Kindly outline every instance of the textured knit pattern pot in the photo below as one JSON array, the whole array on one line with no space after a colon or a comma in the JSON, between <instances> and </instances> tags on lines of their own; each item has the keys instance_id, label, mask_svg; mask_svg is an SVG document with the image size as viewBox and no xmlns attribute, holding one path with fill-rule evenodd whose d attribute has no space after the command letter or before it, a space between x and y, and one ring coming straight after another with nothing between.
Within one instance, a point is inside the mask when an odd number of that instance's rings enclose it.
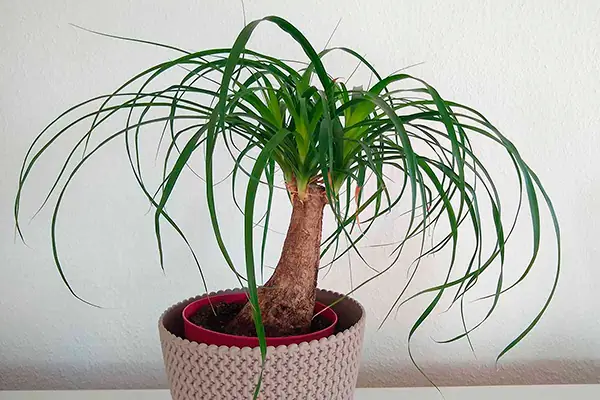
<instances>
[{"instance_id":1,"label":"textured knit pattern pot","mask_svg":"<svg viewBox=\"0 0 600 400\"><path fill-rule=\"evenodd\" d=\"M358 373L363 337L365 319L363 306L348 297L333 307L339 318L337 334L315 341L288 346L268 347L259 400L352 400ZM260 372L260 348L244 348L208 345L183 339L182 309L197 297L172 306L159 318L159 331L165 365L173 400L247 400L252 398ZM317 300L329 305L343 295L318 289Z\"/></svg>"}]
</instances>

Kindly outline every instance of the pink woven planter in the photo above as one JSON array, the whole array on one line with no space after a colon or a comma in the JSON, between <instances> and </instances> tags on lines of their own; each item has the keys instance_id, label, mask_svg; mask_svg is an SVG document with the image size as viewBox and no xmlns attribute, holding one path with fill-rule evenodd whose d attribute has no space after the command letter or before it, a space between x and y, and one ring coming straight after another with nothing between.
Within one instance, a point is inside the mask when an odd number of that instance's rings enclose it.
<instances>
[{"instance_id":1,"label":"pink woven planter","mask_svg":"<svg viewBox=\"0 0 600 400\"><path fill-rule=\"evenodd\" d=\"M362 345L365 320L363 306L348 297L333 307L338 316L338 333L319 340L286 346L268 347L267 356L259 398L263 400L292 400L296 399L352 400L356 382ZM183 326L182 309L197 297L177 304L168 309L159 320L159 331L164 360L173 400L203 399L220 400L251 400L260 372L260 352L259 348L218 346L192 342L183 338ZM343 295L318 289L317 300L325 304L330 304ZM240 292L236 290L227 292Z\"/></svg>"}]
</instances>

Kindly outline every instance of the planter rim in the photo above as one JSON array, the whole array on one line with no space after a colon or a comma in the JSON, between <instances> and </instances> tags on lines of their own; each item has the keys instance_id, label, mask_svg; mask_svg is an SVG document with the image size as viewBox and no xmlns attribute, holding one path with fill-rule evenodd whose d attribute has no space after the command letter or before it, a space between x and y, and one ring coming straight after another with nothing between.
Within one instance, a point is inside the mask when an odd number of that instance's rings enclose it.
<instances>
[{"instance_id":1,"label":"planter rim","mask_svg":"<svg viewBox=\"0 0 600 400\"><path fill-rule=\"evenodd\" d=\"M169 340L182 345L196 347L203 349L210 348L218 349L226 353L230 349L236 349L245 353L252 352L260 354L260 347L248 347L228 346L223 345L219 346L210 344L194 342L174 334L165 327L163 321L165 316L171 312L176 308L181 307L209 295L214 296L224 294L240 293L244 289L226 289L206 294L188 298L173 305L163 312L160 317L158 322L160 334L169 338ZM339 340L346 336L349 336L361 329L365 322L365 311L362 305L351 297L346 297L343 301L350 301L360 308L362 314L358 321L350 327L330 336L308 342L302 342L298 344L271 346L267 346L267 352L283 352L300 348L316 346L317 345ZM345 296L337 292L323 289L317 289L317 292L328 293L340 296ZM336 306L343 307L342 302Z\"/></svg>"},{"instance_id":2,"label":"planter rim","mask_svg":"<svg viewBox=\"0 0 600 400\"><path fill-rule=\"evenodd\" d=\"M252 347L257 347L259 342L258 337L254 336L246 336L230 334L212 330L203 326L197 325L190 320L190 316L201 307L206 305L208 296L204 296L197 300L194 300L187 304L182 311L182 315L184 322L184 335L188 340L200 343L213 344L220 345L219 342L227 346L241 345L250 347L249 342L256 342ZM324 317L329 323L326 327L317 331L293 335L274 337L266 337L267 344L271 343L272 346L285 345L289 345L295 343L301 343L305 341L318 340L323 337L327 337L334 333L338 318L334 310L323 303L316 301L315 306L315 313L322 313ZM237 303L241 300L247 300L246 293L242 292L234 292L232 293L223 293L214 295L210 294L213 302L218 302L222 301L226 302Z\"/></svg>"}]
</instances>

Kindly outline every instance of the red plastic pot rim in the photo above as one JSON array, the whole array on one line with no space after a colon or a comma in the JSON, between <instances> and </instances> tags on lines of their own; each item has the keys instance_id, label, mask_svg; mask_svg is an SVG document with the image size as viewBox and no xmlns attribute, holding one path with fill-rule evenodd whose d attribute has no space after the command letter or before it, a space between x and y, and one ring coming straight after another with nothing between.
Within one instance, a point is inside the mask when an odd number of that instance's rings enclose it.
<instances>
[{"instance_id":1,"label":"red plastic pot rim","mask_svg":"<svg viewBox=\"0 0 600 400\"><path fill-rule=\"evenodd\" d=\"M231 303L239 303L248 301L246 292L239 292L237 293L228 293L216 295L199 299L187 305L182 312L184 323L184 330L185 338L191 341L211 345L235 347L259 347L259 341L257 337L240 336L216 332L197 325L188 319L201 308L209 304L222 302ZM327 337L334 334L338 318L336 313L330 308L320 302L316 302L315 307L315 313L319 313L330 322L329 326L324 329L306 334L300 335L281 337L266 337L267 346L275 346L297 344Z\"/></svg>"}]
</instances>

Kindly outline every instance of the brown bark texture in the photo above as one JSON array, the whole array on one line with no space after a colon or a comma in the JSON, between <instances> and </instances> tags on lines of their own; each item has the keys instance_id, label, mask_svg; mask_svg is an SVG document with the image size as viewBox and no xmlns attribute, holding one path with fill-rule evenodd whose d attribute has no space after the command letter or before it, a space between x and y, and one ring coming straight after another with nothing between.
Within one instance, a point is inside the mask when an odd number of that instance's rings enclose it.
<instances>
[{"instance_id":1,"label":"brown bark texture","mask_svg":"<svg viewBox=\"0 0 600 400\"><path fill-rule=\"evenodd\" d=\"M324 187L314 184L309 184L305 198L301 199L290 189L293 207L291 219L279 261L273 274L266 284L258 289L259 303L266 336L272 337L296 335L309 332L312 318L314 313L315 294L320 256L320 246L322 234L323 209L327 202ZM249 302L229 325L227 331L232 334L250 336L256 335L251 307Z\"/></svg>"}]
</instances>

